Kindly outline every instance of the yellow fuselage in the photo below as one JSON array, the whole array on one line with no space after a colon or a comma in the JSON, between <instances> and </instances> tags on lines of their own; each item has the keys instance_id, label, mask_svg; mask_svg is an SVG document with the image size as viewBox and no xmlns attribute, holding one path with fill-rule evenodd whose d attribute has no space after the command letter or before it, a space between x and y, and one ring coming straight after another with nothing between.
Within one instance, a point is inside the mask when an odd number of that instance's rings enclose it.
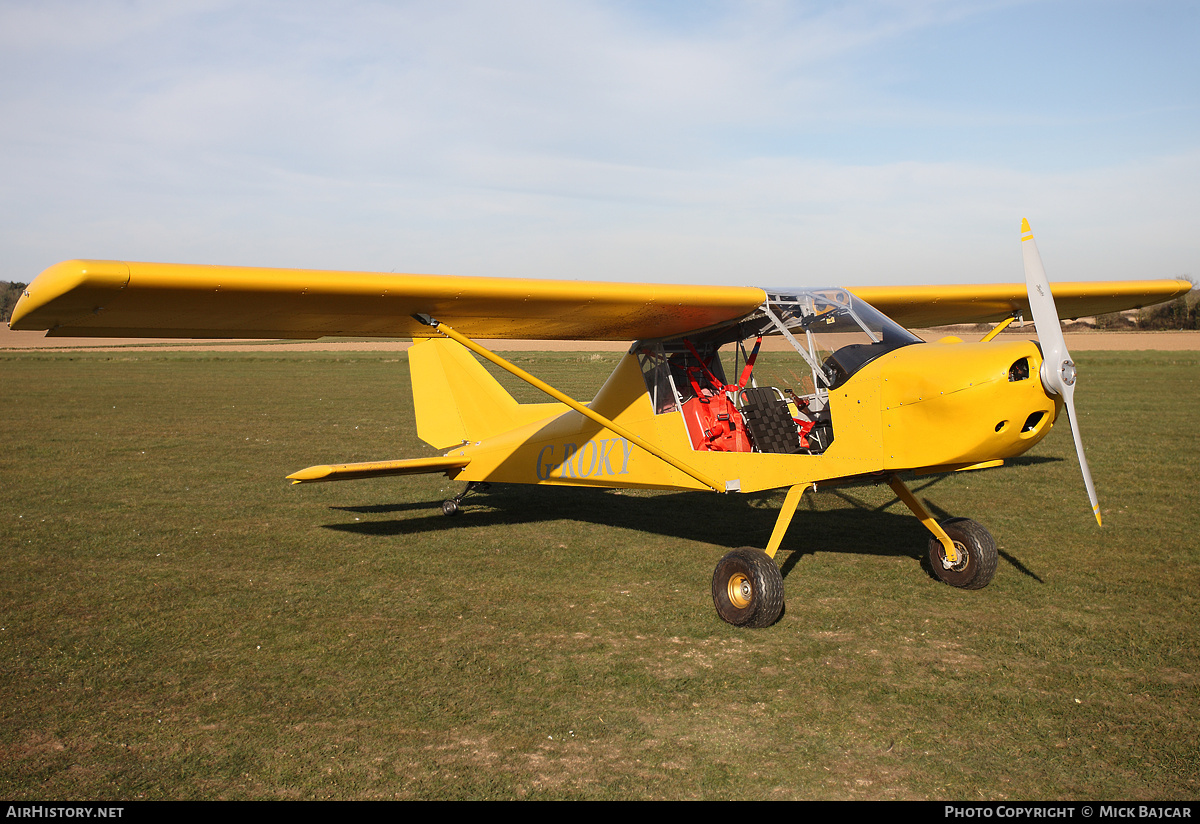
<instances>
[{"instance_id":1,"label":"yellow fuselage","mask_svg":"<svg viewBox=\"0 0 1200 824\"><path fill-rule=\"evenodd\" d=\"M1044 390L1038 377L1042 357L1035 343L947 343L907 345L869 363L827 396L835 440L821 455L694 451L680 411L655 414L636 356L626 355L589 407L654 444L681 463L723 483L725 490L747 492L903 471L950 471L1013 457L1025 452L1047 434L1057 414L1057 404ZM705 488L698 480L578 413L556 404L545 404L547 417L449 450L448 456L469 458L469 464L456 476L459 480L614 487Z\"/></svg>"}]
</instances>

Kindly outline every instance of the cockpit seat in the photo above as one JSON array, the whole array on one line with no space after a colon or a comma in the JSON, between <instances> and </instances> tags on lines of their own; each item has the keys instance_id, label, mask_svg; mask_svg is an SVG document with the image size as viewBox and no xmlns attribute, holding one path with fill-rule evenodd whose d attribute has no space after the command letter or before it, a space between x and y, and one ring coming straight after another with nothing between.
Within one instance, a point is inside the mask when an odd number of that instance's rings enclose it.
<instances>
[{"instance_id":1,"label":"cockpit seat","mask_svg":"<svg viewBox=\"0 0 1200 824\"><path fill-rule=\"evenodd\" d=\"M802 450L799 430L792 416L785 398L774 387L757 387L744 389L740 394L741 412L754 447L760 452L767 453L794 454Z\"/></svg>"}]
</instances>

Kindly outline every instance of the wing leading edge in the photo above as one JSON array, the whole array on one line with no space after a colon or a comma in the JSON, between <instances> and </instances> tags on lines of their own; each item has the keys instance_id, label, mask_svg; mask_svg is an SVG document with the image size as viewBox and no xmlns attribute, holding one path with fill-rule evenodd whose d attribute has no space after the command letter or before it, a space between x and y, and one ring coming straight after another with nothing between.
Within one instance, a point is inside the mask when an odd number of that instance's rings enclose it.
<instances>
[{"instance_id":1,"label":"wing leading edge","mask_svg":"<svg viewBox=\"0 0 1200 824\"><path fill-rule=\"evenodd\" d=\"M443 320L471 337L487 339L628 340L673 336L731 321L756 309L767 298L765 290L754 287L696 286L376 273L81 260L71 260L48 268L29 285L12 314L11 329L48 330L51 336L75 336L214 338L422 337L429 332L411 316L420 313ZM1019 310L1029 315L1024 283L979 286L851 287L851 291L906 328L1000 320ZM1181 279L1053 284L1060 317L1077 317L1160 303L1187 292L1191 285Z\"/></svg>"}]
</instances>

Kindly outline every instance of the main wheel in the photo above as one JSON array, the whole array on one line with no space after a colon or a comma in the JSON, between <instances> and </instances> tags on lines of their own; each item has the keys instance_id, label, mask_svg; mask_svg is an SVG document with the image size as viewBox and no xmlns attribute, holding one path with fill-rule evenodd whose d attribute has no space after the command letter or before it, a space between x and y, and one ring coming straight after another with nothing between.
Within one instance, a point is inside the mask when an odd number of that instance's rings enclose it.
<instances>
[{"instance_id":1,"label":"main wheel","mask_svg":"<svg viewBox=\"0 0 1200 824\"><path fill-rule=\"evenodd\" d=\"M449 499L443 502L442 507L443 515L450 516L456 515L460 511L458 501L453 499Z\"/></svg>"},{"instance_id":2,"label":"main wheel","mask_svg":"<svg viewBox=\"0 0 1200 824\"><path fill-rule=\"evenodd\" d=\"M779 618L784 606L784 587L781 573L774 560L761 550L745 547L728 552L716 566L713 577L712 592L717 613L724 620L732 625L757 628L769 626Z\"/></svg>"},{"instance_id":3,"label":"main wheel","mask_svg":"<svg viewBox=\"0 0 1200 824\"><path fill-rule=\"evenodd\" d=\"M943 582L959 588L970 589L981 589L991 581L996 571L998 562L998 551L993 537L982 525L972 520L963 518L953 518L944 521L940 524L953 541L959 558L957 564L947 565L945 549L936 537L931 538L929 544L929 558L934 575Z\"/></svg>"}]
</instances>

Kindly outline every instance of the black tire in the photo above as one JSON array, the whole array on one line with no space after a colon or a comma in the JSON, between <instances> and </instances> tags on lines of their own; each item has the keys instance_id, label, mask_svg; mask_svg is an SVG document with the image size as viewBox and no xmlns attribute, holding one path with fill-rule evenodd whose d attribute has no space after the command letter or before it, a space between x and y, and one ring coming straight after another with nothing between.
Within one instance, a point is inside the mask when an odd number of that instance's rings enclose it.
<instances>
[{"instance_id":1,"label":"black tire","mask_svg":"<svg viewBox=\"0 0 1200 824\"><path fill-rule=\"evenodd\" d=\"M764 551L745 546L727 553L716 566L713 577L712 594L717 613L725 621L736 626L758 628L771 625L780 617L784 604L784 588L782 576L776 563Z\"/></svg>"},{"instance_id":2,"label":"black tire","mask_svg":"<svg viewBox=\"0 0 1200 824\"><path fill-rule=\"evenodd\" d=\"M939 523L953 541L960 560L953 568L945 565L945 549L936 537L931 537L929 544L929 559L933 574L940 580L958 588L977 590L988 585L996 572L998 561L998 552L993 536L980 524L967 518L952 518Z\"/></svg>"},{"instance_id":3,"label":"black tire","mask_svg":"<svg viewBox=\"0 0 1200 824\"><path fill-rule=\"evenodd\" d=\"M443 514L447 516L452 516L458 514L459 510L459 506L458 502L452 499L449 499L443 502L442 507Z\"/></svg>"}]
</instances>

